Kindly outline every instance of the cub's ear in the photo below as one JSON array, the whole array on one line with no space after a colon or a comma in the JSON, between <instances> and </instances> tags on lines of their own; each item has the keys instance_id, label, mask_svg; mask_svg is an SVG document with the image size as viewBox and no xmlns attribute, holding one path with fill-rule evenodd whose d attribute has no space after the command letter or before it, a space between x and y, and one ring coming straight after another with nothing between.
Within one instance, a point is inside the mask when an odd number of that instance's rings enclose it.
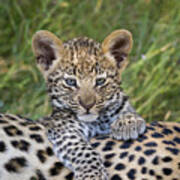
<instances>
[{"instance_id":1,"label":"cub's ear","mask_svg":"<svg viewBox=\"0 0 180 180\"><path fill-rule=\"evenodd\" d=\"M126 60L128 55L130 52L132 48L133 41L132 39L132 35L129 31L125 30L116 30L106 37L102 44L102 50L105 55L108 59L113 60L116 64L118 68L124 68L125 64L127 64L125 60Z\"/></svg>"},{"instance_id":2,"label":"cub's ear","mask_svg":"<svg viewBox=\"0 0 180 180\"><path fill-rule=\"evenodd\" d=\"M48 75L49 72L53 72L51 71L53 70L55 65L61 57L62 53L63 47L61 40L57 38L54 34L48 31L42 30L35 33L32 40L32 47L34 54L36 57L38 66L44 75L44 76Z\"/></svg>"}]
</instances>

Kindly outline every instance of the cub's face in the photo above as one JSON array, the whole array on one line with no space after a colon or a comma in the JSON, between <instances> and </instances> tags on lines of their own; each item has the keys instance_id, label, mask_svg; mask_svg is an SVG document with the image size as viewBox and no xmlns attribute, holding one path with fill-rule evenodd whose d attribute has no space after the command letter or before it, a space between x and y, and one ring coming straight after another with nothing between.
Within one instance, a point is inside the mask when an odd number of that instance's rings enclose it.
<instances>
[{"instance_id":1,"label":"cub's face","mask_svg":"<svg viewBox=\"0 0 180 180\"><path fill-rule=\"evenodd\" d=\"M47 31L40 31L35 34L33 38L33 50L37 58L37 63L44 76L47 83L49 93L51 97L53 107L60 108L67 108L72 110L77 115L80 120L90 122L95 121L101 112L106 111L107 108L116 104L120 98L120 91L121 73L126 64L126 59L132 47L132 38L130 33L125 30L117 30L110 34L101 45L93 40L85 37L83 38L77 38L64 43L63 43L53 34Z\"/></svg>"}]
</instances>

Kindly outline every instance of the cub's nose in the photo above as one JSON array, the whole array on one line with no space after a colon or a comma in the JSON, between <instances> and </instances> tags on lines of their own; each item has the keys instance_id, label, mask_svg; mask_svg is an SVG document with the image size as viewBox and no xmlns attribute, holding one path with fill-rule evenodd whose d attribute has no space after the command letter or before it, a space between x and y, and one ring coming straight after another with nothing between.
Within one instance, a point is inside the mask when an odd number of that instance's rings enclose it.
<instances>
[{"instance_id":1,"label":"cub's nose","mask_svg":"<svg viewBox=\"0 0 180 180\"><path fill-rule=\"evenodd\" d=\"M86 111L87 109L87 112L95 105L96 101L97 100L93 99L90 101L86 102L79 97L79 103Z\"/></svg>"}]
</instances>

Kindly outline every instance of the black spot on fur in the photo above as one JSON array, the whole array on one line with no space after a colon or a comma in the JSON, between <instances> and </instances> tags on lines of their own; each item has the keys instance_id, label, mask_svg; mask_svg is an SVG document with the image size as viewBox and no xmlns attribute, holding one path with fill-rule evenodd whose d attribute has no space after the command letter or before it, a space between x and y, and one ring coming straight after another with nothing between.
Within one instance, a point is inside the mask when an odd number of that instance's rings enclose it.
<instances>
[{"instance_id":1,"label":"black spot on fur","mask_svg":"<svg viewBox=\"0 0 180 180\"><path fill-rule=\"evenodd\" d=\"M20 136L24 135L22 134L24 133L15 126L13 125L8 126L4 127L4 129L5 133L9 136L16 136L16 135Z\"/></svg>"},{"instance_id":2,"label":"black spot on fur","mask_svg":"<svg viewBox=\"0 0 180 180\"><path fill-rule=\"evenodd\" d=\"M167 163L172 161L172 158L168 156L167 156L163 158L162 157L162 161L167 162Z\"/></svg>"},{"instance_id":3,"label":"black spot on fur","mask_svg":"<svg viewBox=\"0 0 180 180\"><path fill-rule=\"evenodd\" d=\"M157 138L163 138L164 136L164 135L157 132L156 132L152 134L152 137Z\"/></svg>"},{"instance_id":4,"label":"black spot on fur","mask_svg":"<svg viewBox=\"0 0 180 180\"><path fill-rule=\"evenodd\" d=\"M139 151L138 152L142 150L141 146L136 146L135 149L135 151Z\"/></svg>"},{"instance_id":5,"label":"black spot on fur","mask_svg":"<svg viewBox=\"0 0 180 180\"><path fill-rule=\"evenodd\" d=\"M74 163L77 159L75 158L77 157L73 157L71 161Z\"/></svg>"},{"instance_id":6,"label":"black spot on fur","mask_svg":"<svg viewBox=\"0 0 180 180\"><path fill-rule=\"evenodd\" d=\"M104 146L103 151L108 151L112 150L113 145L115 145L115 142L111 141L109 141L105 144L105 148Z\"/></svg>"},{"instance_id":7,"label":"black spot on fur","mask_svg":"<svg viewBox=\"0 0 180 180\"><path fill-rule=\"evenodd\" d=\"M158 175L156 177L157 180L162 180L163 179L162 176Z\"/></svg>"},{"instance_id":8,"label":"black spot on fur","mask_svg":"<svg viewBox=\"0 0 180 180\"><path fill-rule=\"evenodd\" d=\"M175 148L167 147L165 148L173 154L173 155L177 155L179 153L179 149Z\"/></svg>"},{"instance_id":9,"label":"black spot on fur","mask_svg":"<svg viewBox=\"0 0 180 180\"><path fill-rule=\"evenodd\" d=\"M164 126L158 122L156 121L153 122L149 125L154 126L164 128Z\"/></svg>"},{"instance_id":10,"label":"black spot on fur","mask_svg":"<svg viewBox=\"0 0 180 180\"><path fill-rule=\"evenodd\" d=\"M129 178L130 179L135 179L136 170L134 169L130 169L127 174L127 175Z\"/></svg>"},{"instance_id":11,"label":"black spot on fur","mask_svg":"<svg viewBox=\"0 0 180 180\"><path fill-rule=\"evenodd\" d=\"M0 141L0 153L5 151L6 150L6 146L4 142L2 141Z\"/></svg>"},{"instance_id":12,"label":"black spot on fur","mask_svg":"<svg viewBox=\"0 0 180 180\"><path fill-rule=\"evenodd\" d=\"M138 142L142 142L147 139L147 135L146 137L144 134L140 136L139 137L137 140Z\"/></svg>"},{"instance_id":13,"label":"black spot on fur","mask_svg":"<svg viewBox=\"0 0 180 180\"><path fill-rule=\"evenodd\" d=\"M37 170L36 172L38 179L39 180L47 180L43 174L40 170Z\"/></svg>"},{"instance_id":14,"label":"black spot on fur","mask_svg":"<svg viewBox=\"0 0 180 180\"><path fill-rule=\"evenodd\" d=\"M173 140L177 143L180 144L180 138L179 137L175 137Z\"/></svg>"},{"instance_id":15,"label":"black spot on fur","mask_svg":"<svg viewBox=\"0 0 180 180\"><path fill-rule=\"evenodd\" d=\"M5 169L9 172L17 172L15 173L19 172L20 169L26 167L27 166L27 162L25 158L23 157L17 157L10 159L9 162L8 162L4 165Z\"/></svg>"},{"instance_id":16,"label":"black spot on fur","mask_svg":"<svg viewBox=\"0 0 180 180\"><path fill-rule=\"evenodd\" d=\"M12 146L23 151L28 151L29 149L30 143L26 142L28 141L23 140L19 140L19 141L14 140L12 141L11 142Z\"/></svg>"},{"instance_id":17,"label":"black spot on fur","mask_svg":"<svg viewBox=\"0 0 180 180\"><path fill-rule=\"evenodd\" d=\"M96 148L101 144L98 142L94 143L91 144L93 148Z\"/></svg>"},{"instance_id":18,"label":"black spot on fur","mask_svg":"<svg viewBox=\"0 0 180 180\"><path fill-rule=\"evenodd\" d=\"M73 180L74 174L72 172L70 173L66 176L65 177L66 180Z\"/></svg>"},{"instance_id":19,"label":"black spot on fur","mask_svg":"<svg viewBox=\"0 0 180 180\"><path fill-rule=\"evenodd\" d=\"M118 175L116 174L112 176L111 179L112 180L122 180L122 178Z\"/></svg>"},{"instance_id":20,"label":"black spot on fur","mask_svg":"<svg viewBox=\"0 0 180 180\"><path fill-rule=\"evenodd\" d=\"M153 154L157 151L153 149L147 149L149 150L145 150L144 153L144 154L148 156Z\"/></svg>"},{"instance_id":21,"label":"black spot on fur","mask_svg":"<svg viewBox=\"0 0 180 180\"><path fill-rule=\"evenodd\" d=\"M142 174L146 174L147 172L147 168L146 167L142 167L141 172Z\"/></svg>"},{"instance_id":22,"label":"black spot on fur","mask_svg":"<svg viewBox=\"0 0 180 180\"><path fill-rule=\"evenodd\" d=\"M16 148L18 146L19 142L16 140L12 140L14 141L11 141L12 146Z\"/></svg>"},{"instance_id":23,"label":"black spot on fur","mask_svg":"<svg viewBox=\"0 0 180 180\"><path fill-rule=\"evenodd\" d=\"M31 133L30 138L33 139L38 143L43 143L44 141L42 137L38 134L32 134Z\"/></svg>"},{"instance_id":24,"label":"black spot on fur","mask_svg":"<svg viewBox=\"0 0 180 180\"><path fill-rule=\"evenodd\" d=\"M2 119L0 119L0 124L7 124L8 122Z\"/></svg>"},{"instance_id":25,"label":"black spot on fur","mask_svg":"<svg viewBox=\"0 0 180 180\"><path fill-rule=\"evenodd\" d=\"M180 133L180 127L176 126L172 127L175 128L173 129L179 133Z\"/></svg>"},{"instance_id":26,"label":"black spot on fur","mask_svg":"<svg viewBox=\"0 0 180 180\"><path fill-rule=\"evenodd\" d=\"M151 130L154 131L156 129L153 127L147 126L147 130Z\"/></svg>"},{"instance_id":27,"label":"black spot on fur","mask_svg":"<svg viewBox=\"0 0 180 180\"><path fill-rule=\"evenodd\" d=\"M90 153L86 153L85 156L85 158L88 158L92 155Z\"/></svg>"},{"instance_id":28,"label":"black spot on fur","mask_svg":"<svg viewBox=\"0 0 180 180\"><path fill-rule=\"evenodd\" d=\"M57 161L54 165L54 167L49 170L49 172L51 176L55 176L59 174L60 172L64 167L62 163L58 162Z\"/></svg>"},{"instance_id":29,"label":"black spot on fur","mask_svg":"<svg viewBox=\"0 0 180 180\"><path fill-rule=\"evenodd\" d=\"M173 133L173 131L167 128L164 128L162 132L164 135L168 135Z\"/></svg>"},{"instance_id":30,"label":"black spot on fur","mask_svg":"<svg viewBox=\"0 0 180 180\"><path fill-rule=\"evenodd\" d=\"M134 160L135 156L136 155L131 154L131 156L130 154L128 158L129 162L130 162Z\"/></svg>"},{"instance_id":31,"label":"black spot on fur","mask_svg":"<svg viewBox=\"0 0 180 180\"><path fill-rule=\"evenodd\" d=\"M29 123L27 122L19 122L18 124L25 127L29 125Z\"/></svg>"},{"instance_id":32,"label":"black spot on fur","mask_svg":"<svg viewBox=\"0 0 180 180\"><path fill-rule=\"evenodd\" d=\"M105 167L107 168L111 166L113 164L111 162L107 161L105 161L104 164Z\"/></svg>"},{"instance_id":33,"label":"black spot on fur","mask_svg":"<svg viewBox=\"0 0 180 180\"><path fill-rule=\"evenodd\" d=\"M157 143L153 142L150 142L143 144L148 147L156 147L157 145Z\"/></svg>"},{"instance_id":34,"label":"black spot on fur","mask_svg":"<svg viewBox=\"0 0 180 180\"><path fill-rule=\"evenodd\" d=\"M133 143L133 141L124 141L120 147L120 149L129 149Z\"/></svg>"},{"instance_id":35,"label":"black spot on fur","mask_svg":"<svg viewBox=\"0 0 180 180\"><path fill-rule=\"evenodd\" d=\"M35 126L31 126L29 129L32 131L36 131L41 130L41 127L36 125Z\"/></svg>"},{"instance_id":36,"label":"black spot on fur","mask_svg":"<svg viewBox=\"0 0 180 180\"><path fill-rule=\"evenodd\" d=\"M83 154L84 153L80 152L77 154L77 157L81 157Z\"/></svg>"},{"instance_id":37,"label":"black spot on fur","mask_svg":"<svg viewBox=\"0 0 180 180\"><path fill-rule=\"evenodd\" d=\"M150 169L149 172L150 175L152 176L156 175L155 174L154 170Z\"/></svg>"},{"instance_id":38,"label":"black spot on fur","mask_svg":"<svg viewBox=\"0 0 180 180\"><path fill-rule=\"evenodd\" d=\"M54 153L51 147L47 147L46 150L46 151L48 155L49 156L53 156L54 154Z\"/></svg>"},{"instance_id":39,"label":"black spot on fur","mask_svg":"<svg viewBox=\"0 0 180 180\"><path fill-rule=\"evenodd\" d=\"M38 159L39 157L40 162L44 163L46 160L46 152L45 154L44 150L38 150L37 155Z\"/></svg>"},{"instance_id":40,"label":"black spot on fur","mask_svg":"<svg viewBox=\"0 0 180 180\"><path fill-rule=\"evenodd\" d=\"M159 157L157 156L155 156L152 161L152 164L157 165L159 164Z\"/></svg>"},{"instance_id":41,"label":"black spot on fur","mask_svg":"<svg viewBox=\"0 0 180 180\"><path fill-rule=\"evenodd\" d=\"M8 117L7 118L13 121L17 121L17 118L12 116L13 115L8 114L4 116Z\"/></svg>"},{"instance_id":42,"label":"black spot on fur","mask_svg":"<svg viewBox=\"0 0 180 180\"><path fill-rule=\"evenodd\" d=\"M180 169L180 162L178 162L178 169Z\"/></svg>"},{"instance_id":43,"label":"black spot on fur","mask_svg":"<svg viewBox=\"0 0 180 180\"><path fill-rule=\"evenodd\" d=\"M138 160L138 164L140 165L144 164L146 160L144 159L146 158L140 157Z\"/></svg>"},{"instance_id":44,"label":"black spot on fur","mask_svg":"<svg viewBox=\"0 0 180 180\"><path fill-rule=\"evenodd\" d=\"M70 136L70 139L74 139L78 138L74 135Z\"/></svg>"},{"instance_id":45,"label":"black spot on fur","mask_svg":"<svg viewBox=\"0 0 180 180\"><path fill-rule=\"evenodd\" d=\"M120 171L125 169L125 165L121 163L118 163L115 167L116 170Z\"/></svg>"},{"instance_id":46,"label":"black spot on fur","mask_svg":"<svg viewBox=\"0 0 180 180\"><path fill-rule=\"evenodd\" d=\"M172 172L172 169L168 168L163 168L162 170L164 175L168 176L172 174L173 170Z\"/></svg>"},{"instance_id":47,"label":"black spot on fur","mask_svg":"<svg viewBox=\"0 0 180 180\"><path fill-rule=\"evenodd\" d=\"M111 159L112 158L117 154L113 153L109 153L111 154L106 154L105 157L105 159Z\"/></svg>"},{"instance_id":48,"label":"black spot on fur","mask_svg":"<svg viewBox=\"0 0 180 180\"><path fill-rule=\"evenodd\" d=\"M120 155L120 159L124 159L123 158L127 157L128 153L129 152L122 152Z\"/></svg>"},{"instance_id":49,"label":"black spot on fur","mask_svg":"<svg viewBox=\"0 0 180 180\"><path fill-rule=\"evenodd\" d=\"M175 146L176 144L172 141L163 140L162 142L165 144Z\"/></svg>"}]
</instances>

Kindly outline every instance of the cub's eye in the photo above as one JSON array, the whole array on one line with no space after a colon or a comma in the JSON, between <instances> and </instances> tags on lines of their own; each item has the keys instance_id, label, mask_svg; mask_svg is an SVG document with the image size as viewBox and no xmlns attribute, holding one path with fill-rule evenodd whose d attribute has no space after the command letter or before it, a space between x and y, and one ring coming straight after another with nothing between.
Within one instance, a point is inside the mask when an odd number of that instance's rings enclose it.
<instances>
[{"instance_id":1,"label":"cub's eye","mask_svg":"<svg viewBox=\"0 0 180 180\"><path fill-rule=\"evenodd\" d=\"M97 79L96 80L96 86L102 86L106 81L106 79L104 78L99 78Z\"/></svg>"},{"instance_id":2,"label":"cub's eye","mask_svg":"<svg viewBox=\"0 0 180 180\"><path fill-rule=\"evenodd\" d=\"M71 78L67 78L66 80L65 78L65 81L67 85L76 87L77 85L76 79Z\"/></svg>"}]
</instances>

